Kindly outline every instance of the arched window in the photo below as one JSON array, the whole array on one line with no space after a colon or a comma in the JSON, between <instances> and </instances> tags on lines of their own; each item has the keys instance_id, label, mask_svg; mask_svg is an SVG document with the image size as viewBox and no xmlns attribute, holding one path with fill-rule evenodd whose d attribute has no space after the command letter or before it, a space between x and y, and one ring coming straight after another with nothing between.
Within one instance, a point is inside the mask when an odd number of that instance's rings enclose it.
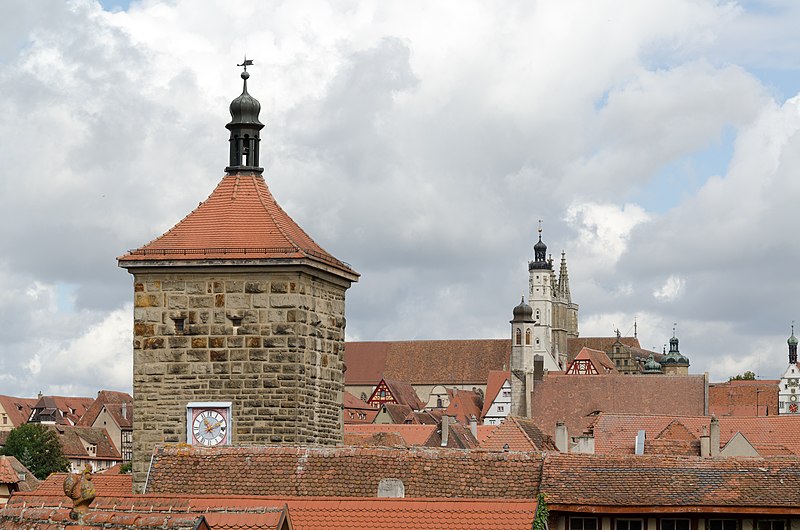
<instances>
[{"instance_id":1,"label":"arched window","mask_svg":"<svg viewBox=\"0 0 800 530\"><path fill-rule=\"evenodd\" d=\"M521 345L522 343L522 334L521 330L517 327L515 334L515 344L517 345Z\"/></svg>"},{"instance_id":2,"label":"arched window","mask_svg":"<svg viewBox=\"0 0 800 530\"><path fill-rule=\"evenodd\" d=\"M530 345L531 343L531 330L529 329L527 329L525 335L525 343L526 345Z\"/></svg>"},{"instance_id":3,"label":"arched window","mask_svg":"<svg viewBox=\"0 0 800 530\"><path fill-rule=\"evenodd\" d=\"M365 402L367 401L368 397L365 392L362 392L360 396L360 399Z\"/></svg>"},{"instance_id":4,"label":"arched window","mask_svg":"<svg viewBox=\"0 0 800 530\"><path fill-rule=\"evenodd\" d=\"M536 309L535 314L535 319L538 320L540 319L540 310L538 309Z\"/></svg>"},{"instance_id":5,"label":"arched window","mask_svg":"<svg viewBox=\"0 0 800 530\"><path fill-rule=\"evenodd\" d=\"M536 347L539 347L540 345L540 339L538 338L536 338Z\"/></svg>"}]
</instances>

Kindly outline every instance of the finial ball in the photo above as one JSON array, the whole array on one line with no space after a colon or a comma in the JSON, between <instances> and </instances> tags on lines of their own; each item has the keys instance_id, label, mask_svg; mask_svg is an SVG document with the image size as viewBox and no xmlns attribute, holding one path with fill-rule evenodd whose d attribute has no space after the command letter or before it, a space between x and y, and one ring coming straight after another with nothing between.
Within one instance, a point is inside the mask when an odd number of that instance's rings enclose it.
<instances>
[{"instance_id":1,"label":"finial ball","mask_svg":"<svg viewBox=\"0 0 800 530\"><path fill-rule=\"evenodd\" d=\"M247 80L250 76L250 75L246 70L241 73L241 78L245 80Z\"/></svg>"}]
</instances>

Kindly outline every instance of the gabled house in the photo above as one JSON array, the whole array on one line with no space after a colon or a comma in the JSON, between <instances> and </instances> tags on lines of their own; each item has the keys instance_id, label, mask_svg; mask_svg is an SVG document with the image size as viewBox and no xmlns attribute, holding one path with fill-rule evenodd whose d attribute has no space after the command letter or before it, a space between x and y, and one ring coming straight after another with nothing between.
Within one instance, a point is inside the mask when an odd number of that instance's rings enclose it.
<instances>
[{"instance_id":1,"label":"gabled house","mask_svg":"<svg viewBox=\"0 0 800 530\"><path fill-rule=\"evenodd\" d=\"M31 410L36 404L39 399L27 398L21 398L10 396L0 395L0 432L7 431L26 423L31 414Z\"/></svg>"},{"instance_id":2,"label":"gabled house","mask_svg":"<svg viewBox=\"0 0 800 530\"><path fill-rule=\"evenodd\" d=\"M404 381L388 380L382 379L369 397L366 402L373 407L377 408L384 404L392 404L407 405L413 410L421 410L424 405L415 391L412 385Z\"/></svg>"},{"instance_id":3,"label":"gabled house","mask_svg":"<svg viewBox=\"0 0 800 530\"><path fill-rule=\"evenodd\" d=\"M602 375L618 372L613 362L605 352L585 347L583 347L572 362L568 366L564 373L567 375Z\"/></svg>"},{"instance_id":4,"label":"gabled house","mask_svg":"<svg viewBox=\"0 0 800 530\"><path fill-rule=\"evenodd\" d=\"M487 383L487 388L480 417L483 424L488 425L495 425L500 423L509 415L511 406L511 397L512 393L510 375L510 371L498 371L494 370L489 372Z\"/></svg>"},{"instance_id":5,"label":"gabled house","mask_svg":"<svg viewBox=\"0 0 800 530\"><path fill-rule=\"evenodd\" d=\"M40 482L32 473L13 456L0 456L0 504L5 504L14 493L22 491L23 492L35 490L39 486Z\"/></svg>"},{"instance_id":6,"label":"gabled house","mask_svg":"<svg viewBox=\"0 0 800 530\"><path fill-rule=\"evenodd\" d=\"M84 427L79 427L68 425L53 425L49 427L54 429L62 446L63 454L70 462L71 472L82 472L86 464L91 465L94 471L102 471L122 462L122 457L106 430L102 428Z\"/></svg>"},{"instance_id":7,"label":"gabled house","mask_svg":"<svg viewBox=\"0 0 800 530\"><path fill-rule=\"evenodd\" d=\"M78 426L101 428L106 430L120 453L124 462L131 461L132 455L133 398L129 393L101 390L92 404L78 422Z\"/></svg>"},{"instance_id":8,"label":"gabled house","mask_svg":"<svg viewBox=\"0 0 800 530\"><path fill-rule=\"evenodd\" d=\"M407 405L392 403L384 403L379 408L373 420L373 424L397 424L414 423L410 418L413 413L412 409Z\"/></svg>"},{"instance_id":9,"label":"gabled house","mask_svg":"<svg viewBox=\"0 0 800 530\"><path fill-rule=\"evenodd\" d=\"M374 407L346 391L343 394L343 415L345 424L371 424L374 420L378 412Z\"/></svg>"},{"instance_id":10,"label":"gabled house","mask_svg":"<svg viewBox=\"0 0 800 530\"><path fill-rule=\"evenodd\" d=\"M479 444L480 449L492 451L557 451L554 440L539 429L532 420L509 415L504 422L496 426Z\"/></svg>"},{"instance_id":11,"label":"gabled house","mask_svg":"<svg viewBox=\"0 0 800 530\"><path fill-rule=\"evenodd\" d=\"M450 403L443 416L449 416L462 425L467 425L474 418L476 422L481 413L483 402L481 395L474 391L462 390L455 388L450 389Z\"/></svg>"}]
</instances>

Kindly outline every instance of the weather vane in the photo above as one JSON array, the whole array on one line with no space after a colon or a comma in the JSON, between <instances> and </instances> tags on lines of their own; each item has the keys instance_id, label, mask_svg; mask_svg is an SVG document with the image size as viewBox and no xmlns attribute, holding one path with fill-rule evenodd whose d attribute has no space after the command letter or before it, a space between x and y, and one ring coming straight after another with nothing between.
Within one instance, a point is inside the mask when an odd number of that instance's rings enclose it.
<instances>
[{"instance_id":1,"label":"weather vane","mask_svg":"<svg viewBox=\"0 0 800 530\"><path fill-rule=\"evenodd\" d=\"M242 64L237 64L237 66L241 66L244 67L244 71L247 71L247 66L252 66L253 64L253 60L248 60L245 54L244 60Z\"/></svg>"},{"instance_id":2,"label":"weather vane","mask_svg":"<svg viewBox=\"0 0 800 530\"><path fill-rule=\"evenodd\" d=\"M542 232L542 219L538 220L538 231L541 235Z\"/></svg>"}]
</instances>

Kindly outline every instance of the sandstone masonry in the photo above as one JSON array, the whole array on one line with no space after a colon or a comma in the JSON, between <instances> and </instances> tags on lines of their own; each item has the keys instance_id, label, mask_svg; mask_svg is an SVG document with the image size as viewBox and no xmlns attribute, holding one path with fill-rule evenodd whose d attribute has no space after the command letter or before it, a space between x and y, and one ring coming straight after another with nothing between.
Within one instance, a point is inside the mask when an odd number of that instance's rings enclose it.
<instances>
[{"instance_id":1,"label":"sandstone masonry","mask_svg":"<svg viewBox=\"0 0 800 530\"><path fill-rule=\"evenodd\" d=\"M234 444L271 443L336 444L342 441L342 409L345 289L350 285L333 277L323 278L301 271L268 271L256 269L239 271L209 270L196 271L132 270L134 277L134 482L143 485L154 444L186 442L186 404L192 401L232 401L232 440Z\"/></svg>"}]
</instances>

